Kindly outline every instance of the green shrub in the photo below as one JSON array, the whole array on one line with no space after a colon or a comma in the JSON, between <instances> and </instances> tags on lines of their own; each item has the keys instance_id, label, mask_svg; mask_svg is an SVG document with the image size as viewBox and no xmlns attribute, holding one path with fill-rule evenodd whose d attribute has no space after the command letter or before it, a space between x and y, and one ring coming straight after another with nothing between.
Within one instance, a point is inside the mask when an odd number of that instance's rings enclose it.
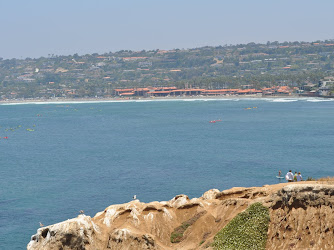
<instances>
[{"instance_id":1,"label":"green shrub","mask_svg":"<svg viewBox=\"0 0 334 250\"><path fill-rule=\"evenodd\" d=\"M185 222L181 225L181 226L175 229L172 233L170 239L172 244L173 243L177 243L181 242L181 241L183 237L183 235L186 230L190 225L189 223Z\"/></svg>"},{"instance_id":2,"label":"green shrub","mask_svg":"<svg viewBox=\"0 0 334 250\"><path fill-rule=\"evenodd\" d=\"M171 243L177 243L181 242L183 235L183 233L179 233L173 232L171 235L170 239Z\"/></svg>"},{"instance_id":3,"label":"green shrub","mask_svg":"<svg viewBox=\"0 0 334 250\"><path fill-rule=\"evenodd\" d=\"M218 232L214 238L213 248L216 249L265 249L267 238L268 225L270 219L269 214L269 210L260 203L254 203L245 211L239 214L234 218L219 232Z\"/></svg>"},{"instance_id":4,"label":"green shrub","mask_svg":"<svg viewBox=\"0 0 334 250\"><path fill-rule=\"evenodd\" d=\"M178 227L174 229L174 230L171 234L171 235L170 239L171 243L178 243L182 241L184 233L187 229L189 227L193 224L202 216L207 212L205 211L201 211L203 212L198 213L194 216L188 220L182 223L181 226Z\"/></svg>"}]
</instances>

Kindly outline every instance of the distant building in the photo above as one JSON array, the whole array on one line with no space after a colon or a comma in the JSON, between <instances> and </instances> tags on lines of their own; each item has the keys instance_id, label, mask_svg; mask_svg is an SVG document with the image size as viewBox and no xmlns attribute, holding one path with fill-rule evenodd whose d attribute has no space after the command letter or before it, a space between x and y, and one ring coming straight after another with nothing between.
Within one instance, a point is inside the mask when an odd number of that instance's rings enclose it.
<instances>
[{"instance_id":1,"label":"distant building","mask_svg":"<svg viewBox=\"0 0 334 250\"><path fill-rule=\"evenodd\" d=\"M323 80L319 81L319 87L332 86L334 85L334 77L325 77Z\"/></svg>"},{"instance_id":2,"label":"distant building","mask_svg":"<svg viewBox=\"0 0 334 250\"><path fill-rule=\"evenodd\" d=\"M320 87L318 90L319 97L320 96L329 96L330 94L330 88L325 86L324 87Z\"/></svg>"},{"instance_id":3,"label":"distant building","mask_svg":"<svg viewBox=\"0 0 334 250\"><path fill-rule=\"evenodd\" d=\"M325 77L323 80L319 81L319 85L318 94L320 96L330 96L331 94L331 90L334 86L334 77Z\"/></svg>"}]
</instances>

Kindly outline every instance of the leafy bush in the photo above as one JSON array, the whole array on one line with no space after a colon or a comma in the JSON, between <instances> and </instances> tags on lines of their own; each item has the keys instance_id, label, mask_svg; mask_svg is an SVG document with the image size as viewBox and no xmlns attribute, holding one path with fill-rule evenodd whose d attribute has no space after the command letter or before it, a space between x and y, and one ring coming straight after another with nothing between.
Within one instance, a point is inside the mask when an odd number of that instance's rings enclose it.
<instances>
[{"instance_id":1,"label":"leafy bush","mask_svg":"<svg viewBox=\"0 0 334 250\"><path fill-rule=\"evenodd\" d=\"M260 203L254 203L245 211L239 214L234 218L219 232L218 232L214 238L213 248L216 249L265 249L267 238L268 225L270 219L269 214L269 210Z\"/></svg>"}]
</instances>

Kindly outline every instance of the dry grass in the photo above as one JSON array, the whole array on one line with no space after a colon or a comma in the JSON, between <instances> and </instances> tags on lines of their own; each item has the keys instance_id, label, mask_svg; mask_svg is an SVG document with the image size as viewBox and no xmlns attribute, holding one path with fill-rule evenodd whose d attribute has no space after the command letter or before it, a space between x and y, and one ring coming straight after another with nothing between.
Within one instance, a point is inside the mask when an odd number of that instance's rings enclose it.
<instances>
[{"instance_id":1,"label":"dry grass","mask_svg":"<svg viewBox=\"0 0 334 250\"><path fill-rule=\"evenodd\" d=\"M334 184L334 177L333 177L327 176L329 177L324 177L317 179L317 181L325 184Z\"/></svg>"}]
</instances>

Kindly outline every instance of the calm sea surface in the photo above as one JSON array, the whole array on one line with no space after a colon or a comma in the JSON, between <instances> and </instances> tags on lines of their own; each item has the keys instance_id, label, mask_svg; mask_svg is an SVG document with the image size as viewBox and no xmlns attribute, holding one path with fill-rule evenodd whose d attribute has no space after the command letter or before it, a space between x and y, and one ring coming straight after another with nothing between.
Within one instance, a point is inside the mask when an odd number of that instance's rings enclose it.
<instances>
[{"instance_id":1,"label":"calm sea surface","mask_svg":"<svg viewBox=\"0 0 334 250\"><path fill-rule=\"evenodd\" d=\"M288 170L301 171L304 178L311 177L334 176L333 158L334 146L334 100L310 99L233 99L229 100L190 100L84 103L0 105L0 220L0 249L24 249L39 227L39 222L48 225L76 217L81 209L91 216L110 205L129 202L135 193L142 202L169 200L178 194L186 194L191 198L200 196L206 191L213 188L222 190L237 186L259 186L278 183L276 176L279 169L285 174ZM219 119L223 121L214 123L208 121Z\"/></svg>"}]
</instances>

